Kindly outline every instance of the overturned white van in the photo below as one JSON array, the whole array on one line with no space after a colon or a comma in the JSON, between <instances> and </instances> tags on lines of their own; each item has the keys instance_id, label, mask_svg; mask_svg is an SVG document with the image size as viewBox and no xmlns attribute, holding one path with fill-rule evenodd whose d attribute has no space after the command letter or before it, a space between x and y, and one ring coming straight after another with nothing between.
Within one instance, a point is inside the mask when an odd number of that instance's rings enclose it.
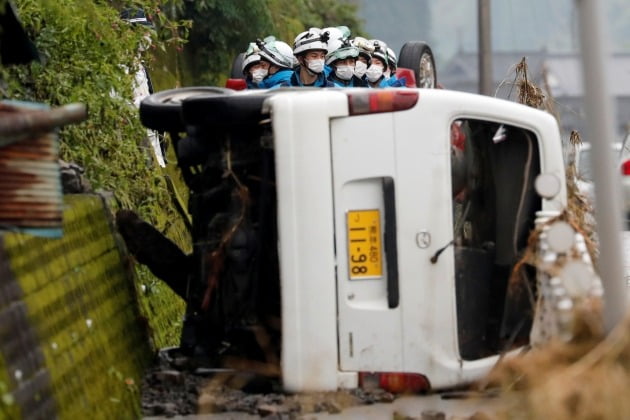
<instances>
[{"instance_id":1,"label":"overturned white van","mask_svg":"<svg viewBox=\"0 0 630 420\"><path fill-rule=\"evenodd\" d=\"M537 270L529 266L517 272L531 293L508 293L507 286L536 222L559 214L566 208L566 187L559 129L552 115L504 100L441 89L282 89L236 92L218 88L185 88L154 94L141 105L141 118L146 127L171 133L181 170L191 191L189 209L193 217L193 270L184 278L188 311L181 347L218 354L243 345L243 333L255 325L266 325L269 337L277 339L282 384L287 391L333 390L373 381L390 390L442 389L472 382L487 373L501 353L528 344L533 318ZM538 194L535 184L542 173L547 181L546 193ZM269 318L282 320L273 332ZM269 352L259 351L260 358L269 360Z\"/></svg>"}]
</instances>

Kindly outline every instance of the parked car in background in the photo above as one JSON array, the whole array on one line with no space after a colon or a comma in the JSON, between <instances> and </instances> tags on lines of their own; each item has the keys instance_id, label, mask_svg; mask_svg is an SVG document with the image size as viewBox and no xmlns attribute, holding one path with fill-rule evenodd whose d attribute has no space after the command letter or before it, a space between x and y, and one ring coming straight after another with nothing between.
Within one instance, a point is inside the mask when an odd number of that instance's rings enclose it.
<instances>
[{"instance_id":1,"label":"parked car in background","mask_svg":"<svg viewBox=\"0 0 630 420\"><path fill-rule=\"evenodd\" d=\"M628 132L625 137L621 145L620 158L619 164L622 176L621 185L622 183L622 200L625 219L630 221L630 132Z\"/></svg>"}]
</instances>

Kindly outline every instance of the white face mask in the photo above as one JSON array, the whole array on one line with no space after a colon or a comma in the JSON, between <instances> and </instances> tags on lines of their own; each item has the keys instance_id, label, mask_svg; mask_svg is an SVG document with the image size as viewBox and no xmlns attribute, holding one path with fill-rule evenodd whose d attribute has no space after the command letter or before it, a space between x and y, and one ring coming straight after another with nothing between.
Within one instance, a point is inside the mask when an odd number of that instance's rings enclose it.
<instances>
[{"instance_id":1,"label":"white face mask","mask_svg":"<svg viewBox=\"0 0 630 420\"><path fill-rule=\"evenodd\" d=\"M314 59L310 60L306 60L308 69L317 74L321 73L324 69L324 59Z\"/></svg>"},{"instance_id":2,"label":"white face mask","mask_svg":"<svg viewBox=\"0 0 630 420\"><path fill-rule=\"evenodd\" d=\"M260 68L262 69L257 69L252 71L251 73L252 77L252 81L255 83L259 83L266 77L268 73L268 69L264 69Z\"/></svg>"},{"instance_id":3,"label":"white face mask","mask_svg":"<svg viewBox=\"0 0 630 420\"><path fill-rule=\"evenodd\" d=\"M372 83L377 81L383 74L383 66L379 65L375 65L373 64L367 69L366 74L367 79Z\"/></svg>"},{"instance_id":4,"label":"white face mask","mask_svg":"<svg viewBox=\"0 0 630 420\"><path fill-rule=\"evenodd\" d=\"M351 79L354 73L354 67L348 65L345 65L341 66L337 66L335 69L335 73L338 78L342 80L346 80L346 81Z\"/></svg>"},{"instance_id":5,"label":"white face mask","mask_svg":"<svg viewBox=\"0 0 630 420\"><path fill-rule=\"evenodd\" d=\"M355 66L354 73L359 79L363 77L365 75L367 68L367 64L362 61L357 61Z\"/></svg>"}]
</instances>

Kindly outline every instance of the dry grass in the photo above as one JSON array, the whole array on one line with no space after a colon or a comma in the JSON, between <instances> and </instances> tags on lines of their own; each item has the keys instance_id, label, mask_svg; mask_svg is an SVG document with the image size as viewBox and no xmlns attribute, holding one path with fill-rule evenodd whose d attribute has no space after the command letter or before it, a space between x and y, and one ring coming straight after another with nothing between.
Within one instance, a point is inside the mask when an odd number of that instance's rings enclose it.
<instances>
[{"instance_id":1,"label":"dry grass","mask_svg":"<svg viewBox=\"0 0 630 420\"><path fill-rule=\"evenodd\" d=\"M605 337L598 328L593 328L592 311L584 310L576 316L577 322L575 327L576 337L569 342L553 341L543 348L532 350L522 356L503 360L491 373L483 385L501 387L505 396L514 391L519 395L516 405L506 412L496 413L494 418L509 419L516 418L539 419L626 419L630 413L630 400L625 397L630 388L630 318L626 318L611 334Z\"/></svg>"}]
</instances>

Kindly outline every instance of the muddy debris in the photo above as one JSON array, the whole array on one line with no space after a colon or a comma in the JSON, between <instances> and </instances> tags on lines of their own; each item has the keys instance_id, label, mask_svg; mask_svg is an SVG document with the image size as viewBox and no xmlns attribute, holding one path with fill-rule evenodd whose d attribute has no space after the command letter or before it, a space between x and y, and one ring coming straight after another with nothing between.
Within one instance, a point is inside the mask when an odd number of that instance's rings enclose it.
<instances>
[{"instance_id":1,"label":"muddy debris","mask_svg":"<svg viewBox=\"0 0 630 420\"><path fill-rule=\"evenodd\" d=\"M241 413L262 418L296 418L304 414L319 413L338 414L348 407L381 403L390 403L397 399L395 395L380 389L368 390L358 389L302 394L289 394L283 392L281 385L277 379L262 377L246 372L229 369L200 367L190 360L179 355L173 355L172 349L159 352L154 365L147 370L142 383L142 414L146 417L158 416L171 417L186 415L221 413Z\"/></svg>"}]
</instances>

